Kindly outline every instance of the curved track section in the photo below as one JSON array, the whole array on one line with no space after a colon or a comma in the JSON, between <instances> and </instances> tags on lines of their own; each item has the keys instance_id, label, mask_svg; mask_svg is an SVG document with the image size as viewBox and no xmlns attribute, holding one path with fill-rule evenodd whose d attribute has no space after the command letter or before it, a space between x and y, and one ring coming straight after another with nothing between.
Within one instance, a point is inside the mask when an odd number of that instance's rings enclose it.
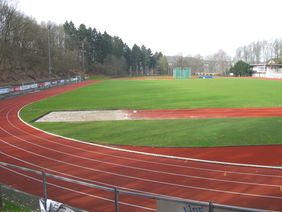
<instances>
[{"instance_id":1,"label":"curved track section","mask_svg":"<svg viewBox=\"0 0 282 212\"><path fill-rule=\"evenodd\" d=\"M178 197L188 199L206 201L212 201L216 203L270 210L282 211L282 170L265 168L224 165L185 160L179 160L171 158L157 157L129 152L82 143L44 133L22 123L18 118L17 114L21 107L29 103L85 85L92 82L85 82L78 84L56 88L1 101L0 106L0 138L1 148L0 153L1 161L38 170L44 170L50 173L101 185L148 193ZM70 205L91 211L114 211L113 194L98 190L59 181L60 180L48 179L48 194L49 198L64 202ZM11 169L1 167L0 178L1 182L36 195L41 195L41 179L34 175ZM156 211L156 204L154 200L144 199L120 195L120 212L139 211Z\"/></svg>"}]
</instances>

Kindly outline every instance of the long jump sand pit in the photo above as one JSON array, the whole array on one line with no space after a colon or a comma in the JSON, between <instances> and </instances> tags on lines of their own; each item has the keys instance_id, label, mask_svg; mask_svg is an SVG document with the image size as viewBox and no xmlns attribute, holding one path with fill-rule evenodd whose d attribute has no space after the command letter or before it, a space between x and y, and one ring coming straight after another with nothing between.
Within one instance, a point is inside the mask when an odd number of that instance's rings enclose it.
<instances>
[{"instance_id":1,"label":"long jump sand pit","mask_svg":"<svg viewBox=\"0 0 282 212\"><path fill-rule=\"evenodd\" d=\"M130 119L128 114L126 111L122 110L96 110L92 111L59 111L51 112L36 120L36 122L71 122L100 121L109 121L122 120L126 120Z\"/></svg>"},{"instance_id":2,"label":"long jump sand pit","mask_svg":"<svg viewBox=\"0 0 282 212\"><path fill-rule=\"evenodd\" d=\"M169 110L104 110L82 111L59 111L51 112L40 118L35 122L71 122L94 121L107 121L130 120L139 120L172 119L188 119L213 118L223 118L264 117L282 117L282 107L279 108L225 108L191 109Z\"/></svg>"}]
</instances>

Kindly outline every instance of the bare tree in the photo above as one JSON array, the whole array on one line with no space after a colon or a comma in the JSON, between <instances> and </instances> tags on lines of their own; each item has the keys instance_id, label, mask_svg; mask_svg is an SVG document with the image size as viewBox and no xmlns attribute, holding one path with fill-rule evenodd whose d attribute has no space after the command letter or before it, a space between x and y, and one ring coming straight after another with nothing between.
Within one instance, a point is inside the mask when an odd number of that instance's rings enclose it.
<instances>
[{"instance_id":1,"label":"bare tree","mask_svg":"<svg viewBox=\"0 0 282 212\"><path fill-rule=\"evenodd\" d=\"M15 17L15 8L8 4L7 1L3 0L0 0L0 48L0 61L1 63L5 62L6 56L7 58L8 43L10 43L12 34L11 32L13 27L13 20Z\"/></svg>"},{"instance_id":2,"label":"bare tree","mask_svg":"<svg viewBox=\"0 0 282 212\"><path fill-rule=\"evenodd\" d=\"M265 41L267 40L254 42L248 45L237 48L236 53L236 55L234 59L235 62L241 60L242 60L248 63L257 63L266 62L271 59L278 59L282 57L282 39L276 39L273 41Z\"/></svg>"},{"instance_id":3,"label":"bare tree","mask_svg":"<svg viewBox=\"0 0 282 212\"><path fill-rule=\"evenodd\" d=\"M222 50L220 50L214 54L207 57L205 62L207 67L206 67L209 71L210 72L224 74L231 66L231 58L227 53Z\"/></svg>"},{"instance_id":4,"label":"bare tree","mask_svg":"<svg viewBox=\"0 0 282 212\"><path fill-rule=\"evenodd\" d=\"M257 41L259 42L255 42L254 41L253 46L254 62L256 63L260 63L261 59L261 55L262 51L261 48L262 50L261 42Z\"/></svg>"},{"instance_id":5,"label":"bare tree","mask_svg":"<svg viewBox=\"0 0 282 212\"><path fill-rule=\"evenodd\" d=\"M277 59L277 57L278 59L281 55L280 49L281 41L277 39L276 38L272 44L273 57Z\"/></svg>"}]
</instances>

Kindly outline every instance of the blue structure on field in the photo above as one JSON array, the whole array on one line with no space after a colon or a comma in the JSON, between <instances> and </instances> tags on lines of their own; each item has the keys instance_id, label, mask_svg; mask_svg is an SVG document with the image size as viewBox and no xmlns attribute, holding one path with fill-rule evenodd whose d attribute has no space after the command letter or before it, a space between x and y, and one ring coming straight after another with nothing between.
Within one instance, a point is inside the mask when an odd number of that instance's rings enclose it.
<instances>
[{"instance_id":1,"label":"blue structure on field","mask_svg":"<svg viewBox=\"0 0 282 212\"><path fill-rule=\"evenodd\" d=\"M199 76L198 78L203 79L207 79L216 78L214 76L204 75L203 76Z\"/></svg>"}]
</instances>

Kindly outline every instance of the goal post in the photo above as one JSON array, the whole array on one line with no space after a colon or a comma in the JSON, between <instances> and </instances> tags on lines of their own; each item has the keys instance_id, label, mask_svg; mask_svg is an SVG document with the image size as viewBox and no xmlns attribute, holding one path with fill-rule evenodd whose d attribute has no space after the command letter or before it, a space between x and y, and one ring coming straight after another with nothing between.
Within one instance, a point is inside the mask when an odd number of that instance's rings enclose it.
<instances>
[{"instance_id":1,"label":"goal post","mask_svg":"<svg viewBox=\"0 0 282 212\"><path fill-rule=\"evenodd\" d=\"M176 79L184 79L191 78L191 68L187 67L182 68L178 67L177 67L173 69L173 78Z\"/></svg>"}]
</instances>

